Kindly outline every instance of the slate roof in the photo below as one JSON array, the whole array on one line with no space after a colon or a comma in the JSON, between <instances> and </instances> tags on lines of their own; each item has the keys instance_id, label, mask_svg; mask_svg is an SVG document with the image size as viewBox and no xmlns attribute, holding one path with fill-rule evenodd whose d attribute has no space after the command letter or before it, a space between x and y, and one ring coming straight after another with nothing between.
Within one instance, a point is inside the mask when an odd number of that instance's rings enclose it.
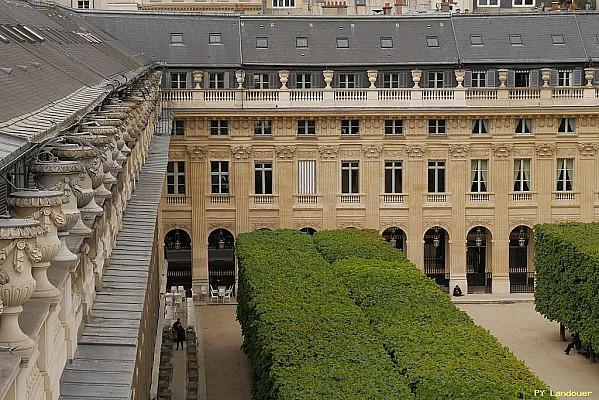
<instances>
[{"instance_id":1,"label":"slate roof","mask_svg":"<svg viewBox=\"0 0 599 400\"><path fill-rule=\"evenodd\" d=\"M498 67L524 64L550 65L586 63L589 59L599 59L599 14L595 12L544 12L520 14L513 13L500 15L435 13L422 15L382 16L301 16L235 15L140 12L118 12L78 11L86 19L140 51L151 54L158 60L172 66L185 66L206 68L262 66L275 68L357 66L363 67L447 65L468 64L491 64ZM222 32L224 45L215 46L207 43L209 33ZM170 33L183 33L184 46L170 45ZM308 38L308 48L296 48L296 37ZM337 48L336 38L348 38L349 48ZM520 35L523 45L511 45L509 35ZM257 48L256 38L268 38L268 48ZM392 38L393 48L381 48L381 38ZM472 46L470 35L480 35L484 44ZM428 47L427 37L438 39L439 47ZM554 44L552 35L561 35L564 44Z\"/></svg>"},{"instance_id":2,"label":"slate roof","mask_svg":"<svg viewBox=\"0 0 599 400\"><path fill-rule=\"evenodd\" d=\"M0 0L0 170L30 146L33 141L39 141L68 127L101 102L115 88L111 84L116 78L124 83L126 75L129 80L144 73L150 66L151 60L113 37L98 30L71 10L51 5L35 5L22 1Z\"/></svg>"}]
</instances>

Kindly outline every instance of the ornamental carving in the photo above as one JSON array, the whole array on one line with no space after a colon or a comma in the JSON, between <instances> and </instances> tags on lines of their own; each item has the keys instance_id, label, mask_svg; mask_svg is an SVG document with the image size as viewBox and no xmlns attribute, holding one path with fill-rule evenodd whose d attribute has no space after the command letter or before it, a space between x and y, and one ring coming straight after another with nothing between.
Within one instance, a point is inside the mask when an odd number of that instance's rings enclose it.
<instances>
[{"instance_id":1,"label":"ornamental carving","mask_svg":"<svg viewBox=\"0 0 599 400\"><path fill-rule=\"evenodd\" d=\"M579 220L578 218L574 217L564 217L562 218L553 218L553 222L556 223L563 223L578 222Z\"/></svg>"},{"instance_id":2,"label":"ornamental carving","mask_svg":"<svg viewBox=\"0 0 599 400\"><path fill-rule=\"evenodd\" d=\"M344 159L356 158L354 159L356 159L360 157L360 150L341 150L340 153L340 157Z\"/></svg>"},{"instance_id":3,"label":"ornamental carving","mask_svg":"<svg viewBox=\"0 0 599 400\"><path fill-rule=\"evenodd\" d=\"M565 157L575 157L576 155L576 148L557 148L556 151L556 156Z\"/></svg>"},{"instance_id":4,"label":"ornamental carving","mask_svg":"<svg viewBox=\"0 0 599 400\"><path fill-rule=\"evenodd\" d=\"M520 226L532 227L535 223L535 220L531 219L528 219L520 218L518 219L510 219L509 224L510 228L511 226L510 231Z\"/></svg>"},{"instance_id":5,"label":"ornamental carving","mask_svg":"<svg viewBox=\"0 0 599 400\"><path fill-rule=\"evenodd\" d=\"M392 227L396 227L401 229L405 232L407 230L407 226L408 222L407 218L399 220L400 219L394 218L381 218L380 221L380 226L385 228L381 230L384 231L384 230Z\"/></svg>"},{"instance_id":6,"label":"ornamental carving","mask_svg":"<svg viewBox=\"0 0 599 400\"><path fill-rule=\"evenodd\" d=\"M531 148L513 148L512 153L514 157L532 157L533 155L533 149Z\"/></svg>"},{"instance_id":7,"label":"ornamental carving","mask_svg":"<svg viewBox=\"0 0 599 400\"><path fill-rule=\"evenodd\" d=\"M385 149L383 153L386 159L398 159L403 157L404 153L403 149L395 149L391 150L389 149Z\"/></svg>"},{"instance_id":8,"label":"ornamental carving","mask_svg":"<svg viewBox=\"0 0 599 400\"><path fill-rule=\"evenodd\" d=\"M469 154L469 145L459 144L455 144L457 145L449 145L449 151L450 153L453 158L467 158Z\"/></svg>"},{"instance_id":9,"label":"ornamental carving","mask_svg":"<svg viewBox=\"0 0 599 400\"><path fill-rule=\"evenodd\" d=\"M255 149L253 155L255 159L263 159L263 160L267 159L269 160L273 158L273 151L271 150L262 150L260 151L256 150Z\"/></svg>"},{"instance_id":10,"label":"ornamental carving","mask_svg":"<svg viewBox=\"0 0 599 400\"><path fill-rule=\"evenodd\" d=\"M25 256L33 262L40 262L42 259L42 253L38 247L24 240L12 240L7 246L0 250L0 261L8 260L11 253L13 254L12 264L15 271L21 272L24 264L24 260Z\"/></svg>"},{"instance_id":11,"label":"ornamental carving","mask_svg":"<svg viewBox=\"0 0 599 400\"><path fill-rule=\"evenodd\" d=\"M489 219L482 219L478 218L480 219L471 219L467 220L466 224L466 228L468 232L469 231L473 228L479 226L485 227L488 228L492 228L493 226L493 220Z\"/></svg>"},{"instance_id":12,"label":"ornamental carving","mask_svg":"<svg viewBox=\"0 0 599 400\"><path fill-rule=\"evenodd\" d=\"M349 220L339 219L337 222L337 227L341 229L346 228L352 228L350 227L356 228L360 228L360 229L364 228L364 221L353 220Z\"/></svg>"},{"instance_id":13,"label":"ornamental carving","mask_svg":"<svg viewBox=\"0 0 599 400\"><path fill-rule=\"evenodd\" d=\"M260 222L253 222L251 225L253 231L264 229L275 230L279 227L277 222L274 222L262 221Z\"/></svg>"},{"instance_id":14,"label":"ornamental carving","mask_svg":"<svg viewBox=\"0 0 599 400\"><path fill-rule=\"evenodd\" d=\"M317 151L315 150L306 150L302 151L297 151L297 157L301 159L315 159L317 156Z\"/></svg>"},{"instance_id":15,"label":"ornamental carving","mask_svg":"<svg viewBox=\"0 0 599 400\"><path fill-rule=\"evenodd\" d=\"M427 146L425 145L409 145L407 146L406 147L406 151L411 158L421 158L426 154L426 150Z\"/></svg>"},{"instance_id":16,"label":"ornamental carving","mask_svg":"<svg viewBox=\"0 0 599 400\"><path fill-rule=\"evenodd\" d=\"M236 160L247 160L252 157L251 156L251 146L248 146L241 145L237 146L231 146L231 153L233 154L233 158Z\"/></svg>"},{"instance_id":17,"label":"ornamental carving","mask_svg":"<svg viewBox=\"0 0 599 400\"><path fill-rule=\"evenodd\" d=\"M438 227L448 232L447 228L451 225L451 221L449 219L431 218L424 218L423 221L423 225L426 231L435 227Z\"/></svg>"},{"instance_id":18,"label":"ornamental carving","mask_svg":"<svg viewBox=\"0 0 599 400\"><path fill-rule=\"evenodd\" d=\"M182 230L186 232L191 238L191 227L190 223L185 223L169 222L171 223L167 223L163 224L163 231L167 233L173 230Z\"/></svg>"},{"instance_id":19,"label":"ornamental carving","mask_svg":"<svg viewBox=\"0 0 599 400\"><path fill-rule=\"evenodd\" d=\"M206 146L191 146L186 148L189 156L190 161L195 162L201 161L205 159L206 155L208 152L208 147Z\"/></svg>"},{"instance_id":20,"label":"ornamental carving","mask_svg":"<svg viewBox=\"0 0 599 400\"><path fill-rule=\"evenodd\" d=\"M594 157L596 154L598 147L599 149L599 144L595 142L587 142L585 143L579 143L579 151L581 156L586 157Z\"/></svg>"},{"instance_id":21,"label":"ornamental carving","mask_svg":"<svg viewBox=\"0 0 599 400\"><path fill-rule=\"evenodd\" d=\"M312 228L316 230L317 231L322 230L322 225L321 221L311 220L303 220L301 221L295 221L293 225L295 230L299 230L303 228Z\"/></svg>"},{"instance_id":22,"label":"ornamental carving","mask_svg":"<svg viewBox=\"0 0 599 400\"><path fill-rule=\"evenodd\" d=\"M319 151L321 159L326 160L333 160L337 158L338 152L339 151L338 146L323 146L319 148Z\"/></svg>"},{"instance_id":23,"label":"ornamental carving","mask_svg":"<svg viewBox=\"0 0 599 400\"><path fill-rule=\"evenodd\" d=\"M382 150L382 146L372 145L363 145L362 148L363 153L365 158L371 159L376 158L377 160L380 156Z\"/></svg>"},{"instance_id":24,"label":"ornamental carving","mask_svg":"<svg viewBox=\"0 0 599 400\"><path fill-rule=\"evenodd\" d=\"M446 158L447 156L447 152L444 150L429 150L427 154L428 154L429 158L439 158L437 159Z\"/></svg>"},{"instance_id":25,"label":"ornamental carving","mask_svg":"<svg viewBox=\"0 0 599 400\"><path fill-rule=\"evenodd\" d=\"M296 149L295 146L276 146L275 150L276 154L279 159L287 159L285 160L293 159L295 154Z\"/></svg>"},{"instance_id":26,"label":"ornamental carving","mask_svg":"<svg viewBox=\"0 0 599 400\"><path fill-rule=\"evenodd\" d=\"M542 144L537 144L535 147L536 153L538 157L552 157L555 151L555 145L550 143L540 143Z\"/></svg>"},{"instance_id":27,"label":"ornamental carving","mask_svg":"<svg viewBox=\"0 0 599 400\"><path fill-rule=\"evenodd\" d=\"M210 157L212 158L225 159L229 158L230 154L228 151L224 150L211 150L210 153Z\"/></svg>"},{"instance_id":28,"label":"ornamental carving","mask_svg":"<svg viewBox=\"0 0 599 400\"><path fill-rule=\"evenodd\" d=\"M513 146L510 144L493 144L492 146L495 158L506 158L510 157L511 152Z\"/></svg>"},{"instance_id":29,"label":"ornamental carving","mask_svg":"<svg viewBox=\"0 0 599 400\"><path fill-rule=\"evenodd\" d=\"M185 153L184 151L169 151L168 156L169 160L183 160L186 158Z\"/></svg>"},{"instance_id":30,"label":"ornamental carving","mask_svg":"<svg viewBox=\"0 0 599 400\"><path fill-rule=\"evenodd\" d=\"M215 230L218 229L222 229L220 228L227 230L232 233L234 233L234 222L230 221L220 221L216 222L211 222L207 224L207 232L210 233Z\"/></svg>"}]
</instances>

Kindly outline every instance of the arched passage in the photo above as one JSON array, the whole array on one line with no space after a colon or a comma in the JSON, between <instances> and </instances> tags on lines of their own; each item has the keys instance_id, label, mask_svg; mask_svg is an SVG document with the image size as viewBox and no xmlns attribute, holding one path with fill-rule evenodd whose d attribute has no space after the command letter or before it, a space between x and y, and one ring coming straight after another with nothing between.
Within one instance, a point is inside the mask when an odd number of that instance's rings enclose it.
<instances>
[{"instance_id":1,"label":"arched passage","mask_svg":"<svg viewBox=\"0 0 599 400\"><path fill-rule=\"evenodd\" d=\"M527 227L522 225L516 227L510 232L509 241L509 266L510 288L510 293L530 293L534 292L534 266L530 258L532 253L531 246L532 231Z\"/></svg>"},{"instance_id":2,"label":"arched passage","mask_svg":"<svg viewBox=\"0 0 599 400\"><path fill-rule=\"evenodd\" d=\"M192 284L192 268L191 239L186 231L179 229L173 229L166 234L165 239L165 258L168 263L166 291L170 291L171 286L183 286L187 289L190 289Z\"/></svg>"},{"instance_id":3,"label":"arched passage","mask_svg":"<svg viewBox=\"0 0 599 400\"><path fill-rule=\"evenodd\" d=\"M400 250L405 253L405 245L406 237L405 232L401 229L397 227L389 227L383 231L382 235L386 240L388 242L394 247Z\"/></svg>"},{"instance_id":4,"label":"arched passage","mask_svg":"<svg viewBox=\"0 0 599 400\"><path fill-rule=\"evenodd\" d=\"M314 235L317 232L316 229L309 227L305 227L300 229L300 232L306 233L310 235Z\"/></svg>"},{"instance_id":5,"label":"arched passage","mask_svg":"<svg viewBox=\"0 0 599 400\"><path fill-rule=\"evenodd\" d=\"M215 290L220 286L230 287L235 285L235 271L234 240L233 234L229 231L223 228L219 228L211 232L208 237L208 259L209 283Z\"/></svg>"},{"instance_id":6,"label":"arched passage","mask_svg":"<svg viewBox=\"0 0 599 400\"><path fill-rule=\"evenodd\" d=\"M444 292L449 292L449 272L447 269L447 261L449 258L447 252L448 234L444 229L438 226L436 226L427 230L424 236L424 273L435 281Z\"/></svg>"},{"instance_id":7,"label":"arched passage","mask_svg":"<svg viewBox=\"0 0 599 400\"><path fill-rule=\"evenodd\" d=\"M492 287L492 271L488 262L490 259L490 250L491 234L484 226L475 226L467 233L467 269L468 293L491 293Z\"/></svg>"}]
</instances>

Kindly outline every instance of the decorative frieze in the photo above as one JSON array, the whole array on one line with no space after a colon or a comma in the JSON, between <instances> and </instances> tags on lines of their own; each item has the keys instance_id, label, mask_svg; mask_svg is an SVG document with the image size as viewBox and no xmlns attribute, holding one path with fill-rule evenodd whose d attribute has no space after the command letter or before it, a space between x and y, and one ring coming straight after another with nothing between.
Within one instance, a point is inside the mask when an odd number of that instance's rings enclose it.
<instances>
[{"instance_id":1,"label":"decorative frieze","mask_svg":"<svg viewBox=\"0 0 599 400\"><path fill-rule=\"evenodd\" d=\"M333 160L337 159L338 154L339 150L339 146L320 146L319 149L320 158L323 160Z\"/></svg>"},{"instance_id":2,"label":"decorative frieze","mask_svg":"<svg viewBox=\"0 0 599 400\"><path fill-rule=\"evenodd\" d=\"M279 228L279 226L278 222L274 221L260 221L256 222L252 222L251 227L252 225L252 230L259 230L264 229L275 230Z\"/></svg>"},{"instance_id":3,"label":"decorative frieze","mask_svg":"<svg viewBox=\"0 0 599 400\"><path fill-rule=\"evenodd\" d=\"M297 154L298 159L316 159L318 155L318 154L317 150L299 150L298 149Z\"/></svg>"},{"instance_id":4,"label":"decorative frieze","mask_svg":"<svg viewBox=\"0 0 599 400\"><path fill-rule=\"evenodd\" d=\"M596 154L599 147L599 144L596 142L582 142L584 143L579 143L579 152L582 157L594 157Z\"/></svg>"},{"instance_id":5,"label":"decorative frieze","mask_svg":"<svg viewBox=\"0 0 599 400\"><path fill-rule=\"evenodd\" d=\"M294 229L299 230L303 228L312 228L316 230L317 231L322 230L322 222L319 220L301 220L299 221L294 221Z\"/></svg>"},{"instance_id":6,"label":"decorative frieze","mask_svg":"<svg viewBox=\"0 0 599 400\"><path fill-rule=\"evenodd\" d=\"M232 233L233 235L235 232L235 223L232 221L217 221L213 222L208 222L207 225L207 232L209 233L216 229L225 229Z\"/></svg>"},{"instance_id":7,"label":"decorative frieze","mask_svg":"<svg viewBox=\"0 0 599 400\"><path fill-rule=\"evenodd\" d=\"M451 226L451 220L446 218L423 218L422 222L426 232L426 230L431 229L435 227L439 227L447 231L449 231L449 227Z\"/></svg>"},{"instance_id":8,"label":"decorative frieze","mask_svg":"<svg viewBox=\"0 0 599 400\"><path fill-rule=\"evenodd\" d=\"M399 218L381 218L380 221L381 230L383 231L388 228L392 227L396 227L402 229L404 232L407 231L408 222L408 218L397 219Z\"/></svg>"},{"instance_id":9,"label":"decorative frieze","mask_svg":"<svg viewBox=\"0 0 599 400\"><path fill-rule=\"evenodd\" d=\"M385 159L399 159L403 157L404 155L404 149L402 148L392 149L388 149L386 146L383 151L383 155Z\"/></svg>"},{"instance_id":10,"label":"decorative frieze","mask_svg":"<svg viewBox=\"0 0 599 400\"><path fill-rule=\"evenodd\" d=\"M276 154L278 159L287 160L292 160L294 157L296 149L295 146L276 146L275 148L275 152Z\"/></svg>"},{"instance_id":11,"label":"decorative frieze","mask_svg":"<svg viewBox=\"0 0 599 400\"><path fill-rule=\"evenodd\" d=\"M362 147L362 151L364 155L365 158L370 159L377 159L379 158L382 151L382 146L372 145L363 145Z\"/></svg>"},{"instance_id":12,"label":"decorative frieze","mask_svg":"<svg viewBox=\"0 0 599 400\"><path fill-rule=\"evenodd\" d=\"M428 150L427 154L429 158L443 159L447 157L447 151L445 150L440 150L436 149L438 150Z\"/></svg>"},{"instance_id":13,"label":"decorative frieze","mask_svg":"<svg viewBox=\"0 0 599 400\"><path fill-rule=\"evenodd\" d=\"M210 154L210 158L219 159L228 159L230 156L230 152L225 150L211 150L209 154Z\"/></svg>"},{"instance_id":14,"label":"decorative frieze","mask_svg":"<svg viewBox=\"0 0 599 400\"><path fill-rule=\"evenodd\" d=\"M535 145L535 149L536 153L539 158L544 157L551 157L554 155L555 149L555 145L551 143L541 143Z\"/></svg>"},{"instance_id":15,"label":"decorative frieze","mask_svg":"<svg viewBox=\"0 0 599 400\"><path fill-rule=\"evenodd\" d=\"M533 156L534 152L535 151L531 148L526 147L524 148L515 147L512 149L512 153L514 157L527 158L529 158Z\"/></svg>"},{"instance_id":16,"label":"decorative frieze","mask_svg":"<svg viewBox=\"0 0 599 400\"><path fill-rule=\"evenodd\" d=\"M521 218L514 218L509 220L510 231L519 226L523 226L532 227L536 222L537 221L533 219Z\"/></svg>"},{"instance_id":17,"label":"decorative frieze","mask_svg":"<svg viewBox=\"0 0 599 400\"><path fill-rule=\"evenodd\" d=\"M337 227L341 229L346 228L358 228L362 229L365 225L364 221L360 220L350 219L339 219L337 222Z\"/></svg>"},{"instance_id":18,"label":"decorative frieze","mask_svg":"<svg viewBox=\"0 0 599 400\"><path fill-rule=\"evenodd\" d=\"M492 231L494 221L491 219L486 219L478 218L476 219L468 219L466 222L466 230L468 231L475 227L480 226L487 228L491 229Z\"/></svg>"},{"instance_id":19,"label":"decorative frieze","mask_svg":"<svg viewBox=\"0 0 599 400\"><path fill-rule=\"evenodd\" d=\"M182 230L188 233L191 238L191 232L192 232L191 228L191 224L188 222L170 222L168 223L163 224L164 232L169 232L173 230Z\"/></svg>"},{"instance_id":20,"label":"decorative frieze","mask_svg":"<svg viewBox=\"0 0 599 400\"><path fill-rule=\"evenodd\" d=\"M449 145L449 151L452 157L453 158L460 159L467 158L469 155L469 150L470 146L469 145L461 144L457 144L453 145Z\"/></svg>"},{"instance_id":21,"label":"decorative frieze","mask_svg":"<svg viewBox=\"0 0 599 400\"><path fill-rule=\"evenodd\" d=\"M243 145L239 145L237 146L231 146L231 152L233 156L234 159L239 161L243 161L247 160L251 158L251 152L252 148L251 146Z\"/></svg>"},{"instance_id":22,"label":"decorative frieze","mask_svg":"<svg viewBox=\"0 0 599 400\"><path fill-rule=\"evenodd\" d=\"M407 145L405 149L410 158L421 158L425 156L427 147L424 143L423 145Z\"/></svg>"},{"instance_id":23,"label":"decorative frieze","mask_svg":"<svg viewBox=\"0 0 599 400\"><path fill-rule=\"evenodd\" d=\"M254 159L261 160L270 160L274 158L274 155L273 150L254 150L253 155Z\"/></svg>"},{"instance_id":24,"label":"decorative frieze","mask_svg":"<svg viewBox=\"0 0 599 400\"><path fill-rule=\"evenodd\" d=\"M577 149L573 147L559 148L560 147L556 148L556 156L561 157L575 157L577 153Z\"/></svg>"},{"instance_id":25,"label":"decorative frieze","mask_svg":"<svg viewBox=\"0 0 599 400\"><path fill-rule=\"evenodd\" d=\"M514 147L510 144L501 143L497 144L493 144L492 147L494 155L497 158L501 158L506 159L510 157L512 151L512 147Z\"/></svg>"},{"instance_id":26,"label":"decorative frieze","mask_svg":"<svg viewBox=\"0 0 599 400\"><path fill-rule=\"evenodd\" d=\"M346 149L342 149L339 154L341 159L357 159L359 158L361 154L360 150Z\"/></svg>"},{"instance_id":27,"label":"decorative frieze","mask_svg":"<svg viewBox=\"0 0 599 400\"><path fill-rule=\"evenodd\" d=\"M208 146L187 146L187 151L189 158L190 162L198 162L203 161L206 157L207 152L208 154Z\"/></svg>"}]
</instances>

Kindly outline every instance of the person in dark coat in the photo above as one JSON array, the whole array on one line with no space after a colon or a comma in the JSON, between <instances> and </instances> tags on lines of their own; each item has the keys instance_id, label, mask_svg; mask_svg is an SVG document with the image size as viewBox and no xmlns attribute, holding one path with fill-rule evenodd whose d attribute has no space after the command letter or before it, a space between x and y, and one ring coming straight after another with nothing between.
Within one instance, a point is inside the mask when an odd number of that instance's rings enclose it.
<instances>
[{"instance_id":1,"label":"person in dark coat","mask_svg":"<svg viewBox=\"0 0 599 400\"><path fill-rule=\"evenodd\" d=\"M457 285L456 285L453 290L453 296L458 297L463 295L463 294L460 287Z\"/></svg>"},{"instance_id":2,"label":"person in dark coat","mask_svg":"<svg viewBox=\"0 0 599 400\"><path fill-rule=\"evenodd\" d=\"M184 346L183 344L186 339L186 334L185 329L182 325L180 323L176 329L176 339L177 345L176 349L178 350L179 348L179 344L181 344L181 350L183 350Z\"/></svg>"},{"instance_id":3,"label":"person in dark coat","mask_svg":"<svg viewBox=\"0 0 599 400\"><path fill-rule=\"evenodd\" d=\"M581 342L578 333L572 333L571 336L571 341L567 346L567 347L564 351L566 355L569 355L569 353L572 348L576 348L578 350L582 349L581 348Z\"/></svg>"}]
</instances>

